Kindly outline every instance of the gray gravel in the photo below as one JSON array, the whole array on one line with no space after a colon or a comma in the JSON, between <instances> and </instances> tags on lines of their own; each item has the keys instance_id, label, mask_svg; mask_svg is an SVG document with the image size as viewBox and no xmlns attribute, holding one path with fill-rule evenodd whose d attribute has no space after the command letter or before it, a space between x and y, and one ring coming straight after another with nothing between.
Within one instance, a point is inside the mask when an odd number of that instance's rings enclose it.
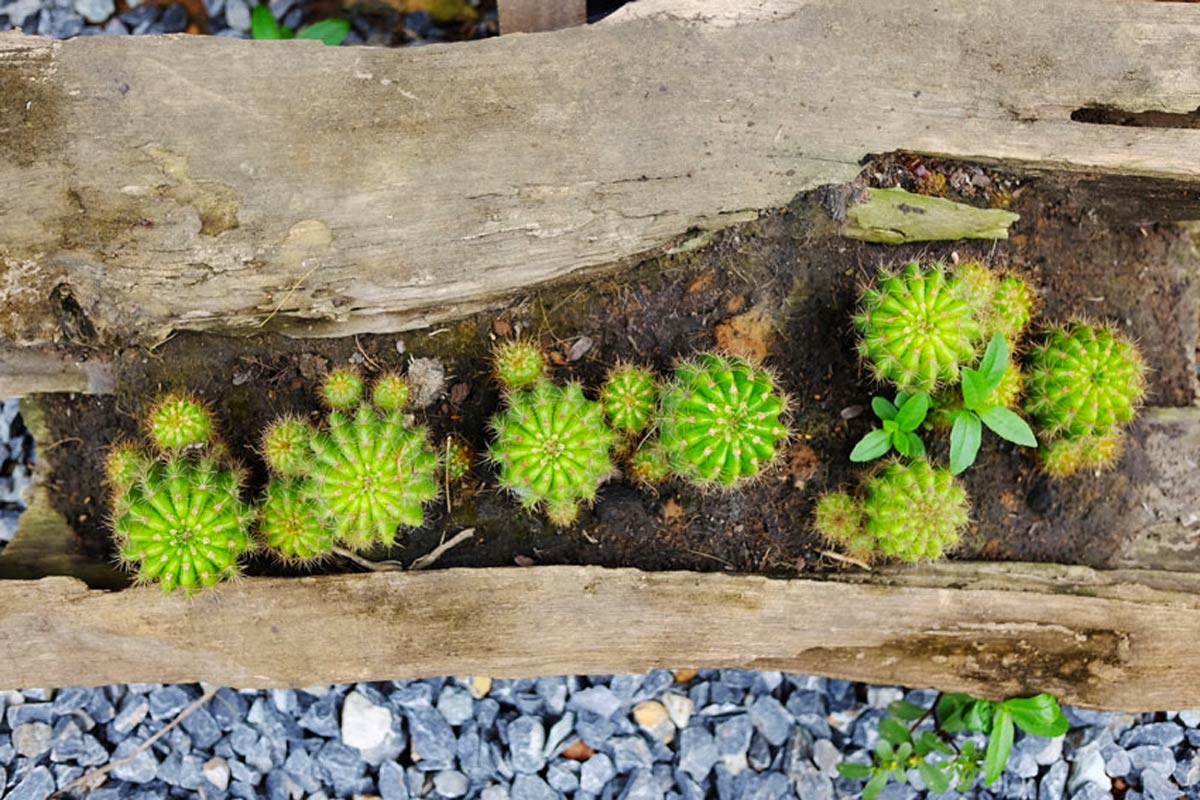
<instances>
[{"instance_id":1,"label":"gray gravel","mask_svg":"<svg viewBox=\"0 0 1200 800\"><path fill-rule=\"evenodd\" d=\"M190 797L221 798L431 798L664 800L682 798L798 798L818 800L858 797L862 783L838 778L836 764L844 758L863 760L885 704L900 697L926 705L935 694L798 675L720 670L676 678L672 672L491 681L454 678L267 691L221 689L211 701L156 744L113 771L111 780L90 795L95 800ZM967 796L982 798L1100 798L1121 790L1127 800L1200 797L1200 732L1197 711L1135 716L1066 709L1073 729L1054 741L1018 734L1005 776L989 790L975 789ZM133 754L138 744L161 729L202 692L199 686L136 685L0 693L0 796L7 800L42 800L92 767ZM894 800L925 796L915 788L893 784L880 796Z\"/></svg>"},{"instance_id":2,"label":"gray gravel","mask_svg":"<svg viewBox=\"0 0 1200 800\"><path fill-rule=\"evenodd\" d=\"M29 483L29 471L34 459L34 442L26 431L19 414L17 399L0 400L0 552L15 533L19 514L25 508L23 495Z\"/></svg>"}]
</instances>

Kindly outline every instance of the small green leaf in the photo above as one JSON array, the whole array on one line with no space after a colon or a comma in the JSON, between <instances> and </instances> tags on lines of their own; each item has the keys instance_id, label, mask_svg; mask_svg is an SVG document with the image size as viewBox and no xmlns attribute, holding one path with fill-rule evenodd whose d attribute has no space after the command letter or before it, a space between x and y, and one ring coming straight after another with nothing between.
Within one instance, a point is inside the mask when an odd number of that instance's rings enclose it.
<instances>
[{"instance_id":1,"label":"small green leaf","mask_svg":"<svg viewBox=\"0 0 1200 800\"><path fill-rule=\"evenodd\" d=\"M976 700L964 711L964 723L968 729L985 733L993 728L995 703L987 700Z\"/></svg>"},{"instance_id":2,"label":"small green leaf","mask_svg":"<svg viewBox=\"0 0 1200 800\"><path fill-rule=\"evenodd\" d=\"M908 434L901 431L896 431L892 436L892 446L901 456L908 457L912 457L911 444L908 438Z\"/></svg>"},{"instance_id":3,"label":"small green leaf","mask_svg":"<svg viewBox=\"0 0 1200 800\"><path fill-rule=\"evenodd\" d=\"M891 420L886 420L882 421L882 429L890 434L896 433L899 429L898 423L893 419Z\"/></svg>"},{"instance_id":4,"label":"small green leaf","mask_svg":"<svg viewBox=\"0 0 1200 800\"><path fill-rule=\"evenodd\" d=\"M930 405L930 396L924 392L916 392L899 409L895 419L896 423L902 431L914 431L924 421Z\"/></svg>"},{"instance_id":5,"label":"small green leaf","mask_svg":"<svg viewBox=\"0 0 1200 800\"><path fill-rule=\"evenodd\" d=\"M1030 426L1019 416L1015 412L1000 406L992 406L979 411L979 417L986 426L1003 439L1027 447L1037 447L1037 440Z\"/></svg>"},{"instance_id":6,"label":"small green leaf","mask_svg":"<svg viewBox=\"0 0 1200 800\"><path fill-rule=\"evenodd\" d=\"M987 346L984 356L980 363L978 371L983 380L984 394L991 392L999 385L1008 367L1008 349L1003 334L995 333Z\"/></svg>"},{"instance_id":7,"label":"small green leaf","mask_svg":"<svg viewBox=\"0 0 1200 800\"><path fill-rule=\"evenodd\" d=\"M350 21L343 19L326 19L315 23L299 31L296 38L318 40L329 46L336 46L341 44L348 35L350 28Z\"/></svg>"},{"instance_id":8,"label":"small green leaf","mask_svg":"<svg viewBox=\"0 0 1200 800\"><path fill-rule=\"evenodd\" d=\"M862 795L863 800L875 800L887 783L889 775L889 771L881 770L876 772L864 787Z\"/></svg>"},{"instance_id":9,"label":"small green leaf","mask_svg":"<svg viewBox=\"0 0 1200 800\"><path fill-rule=\"evenodd\" d=\"M926 753L937 751L947 755L952 755L953 751L951 747L938 736L931 731L926 730L921 732L918 738L918 749L924 749Z\"/></svg>"},{"instance_id":10,"label":"small green leaf","mask_svg":"<svg viewBox=\"0 0 1200 800\"><path fill-rule=\"evenodd\" d=\"M908 392L899 392L894 399L894 405L898 408L904 404L912 395Z\"/></svg>"},{"instance_id":11,"label":"small green leaf","mask_svg":"<svg viewBox=\"0 0 1200 800\"><path fill-rule=\"evenodd\" d=\"M874 770L868 765L844 761L837 764L837 770L842 777L849 779L864 779L871 775Z\"/></svg>"},{"instance_id":12,"label":"small green leaf","mask_svg":"<svg viewBox=\"0 0 1200 800\"><path fill-rule=\"evenodd\" d=\"M1070 725L1063 714L1053 694L1043 693L1033 697L1004 700L1003 707L1009 711L1016 726L1033 735L1050 738L1065 734Z\"/></svg>"},{"instance_id":13,"label":"small green leaf","mask_svg":"<svg viewBox=\"0 0 1200 800\"><path fill-rule=\"evenodd\" d=\"M913 746L910 740L901 744L897 749L895 758L900 764L902 768L906 761L909 759L913 752Z\"/></svg>"},{"instance_id":14,"label":"small green leaf","mask_svg":"<svg viewBox=\"0 0 1200 800\"><path fill-rule=\"evenodd\" d=\"M956 415L950 438L950 467L952 475L958 475L974 463L981 443L982 426L978 417L971 411L962 410Z\"/></svg>"},{"instance_id":15,"label":"small green leaf","mask_svg":"<svg viewBox=\"0 0 1200 800\"><path fill-rule=\"evenodd\" d=\"M918 767L918 771L927 788L934 794L940 794L949 790L951 783L950 776L939 767L927 762L922 762Z\"/></svg>"},{"instance_id":16,"label":"small green leaf","mask_svg":"<svg viewBox=\"0 0 1200 800\"><path fill-rule=\"evenodd\" d=\"M850 455L850 461L855 462L863 462L872 460L885 454L892 448L892 435L884 430L875 429L862 438L855 446Z\"/></svg>"},{"instance_id":17,"label":"small green leaf","mask_svg":"<svg viewBox=\"0 0 1200 800\"><path fill-rule=\"evenodd\" d=\"M963 714L972 701L971 696L964 693L944 693L939 699L935 708L935 714L942 729L950 733L958 732L964 729Z\"/></svg>"},{"instance_id":18,"label":"small green leaf","mask_svg":"<svg viewBox=\"0 0 1200 800\"><path fill-rule=\"evenodd\" d=\"M982 374L970 368L963 368L961 377L963 404L966 409L974 410L979 407L988 392Z\"/></svg>"},{"instance_id":19,"label":"small green leaf","mask_svg":"<svg viewBox=\"0 0 1200 800\"><path fill-rule=\"evenodd\" d=\"M880 761L890 761L894 759L895 752L891 743L885 738L882 737L877 740L875 747L875 752Z\"/></svg>"},{"instance_id":20,"label":"small green leaf","mask_svg":"<svg viewBox=\"0 0 1200 800\"><path fill-rule=\"evenodd\" d=\"M871 403L872 409L878 418L882 420L889 420L894 419L897 413L898 408L885 398L881 397L873 397Z\"/></svg>"},{"instance_id":21,"label":"small green leaf","mask_svg":"<svg viewBox=\"0 0 1200 800\"><path fill-rule=\"evenodd\" d=\"M253 7L251 19L251 30L252 38L256 40L276 40L282 38L279 27L268 5L260 4Z\"/></svg>"},{"instance_id":22,"label":"small green leaf","mask_svg":"<svg viewBox=\"0 0 1200 800\"><path fill-rule=\"evenodd\" d=\"M911 737L909 729L902 723L898 720L892 717L885 717L880 720L878 727L879 735L885 740L896 746L909 745L909 753L911 753ZM906 757L907 755L898 757Z\"/></svg>"},{"instance_id":23,"label":"small green leaf","mask_svg":"<svg viewBox=\"0 0 1200 800\"><path fill-rule=\"evenodd\" d=\"M296 38L296 34L294 30L286 26L280 26L280 39L288 40Z\"/></svg>"},{"instance_id":24,"label":"small green leaf","mask_svg":"<svg viewBox=\"0 0 1200 800\"><path fill-rule=\"evenodd\" d=\"M1013 744L1014 732L1013 719L1007 707L1001 706L994 716L991 737L988 744L985 761L985 785L990 785L998 779L1006 764Z\"/></svg>"},{"instance_id":25,"label":"small green leaf","mask_svg":"<svg viewBox=\"0 0 1200 800\"><path fill-rule=\"evenodd\" d=\"M913 458L923 458L926 454L926 450L922 440L916 433L912 432L899 434L907 438L908 442L909 455Z\"/></svg>"},{"instance_id":26,"label":"small green leaf","mask_svg":"<svg viewBox=\"0 0 1200 800\"><path fill-rule=\"evenodd\" d=\"M926 713L924 709L912 703L902 699L890 703L888 707L889 712L898 718L910 722L921 718Z\"/></svg>"}]
</instances>

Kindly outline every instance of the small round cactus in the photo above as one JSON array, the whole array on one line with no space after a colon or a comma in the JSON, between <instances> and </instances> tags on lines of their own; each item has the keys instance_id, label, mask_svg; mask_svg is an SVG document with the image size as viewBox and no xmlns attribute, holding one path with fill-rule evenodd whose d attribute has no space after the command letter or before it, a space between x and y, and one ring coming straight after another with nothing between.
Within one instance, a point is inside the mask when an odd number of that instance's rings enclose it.
<instances>
[{"instance_id":1,"label":"small round cactus","mask_svg":"<svg viewBox=\"0 0 1200 800\"><path fill-rule=\"evenodd\" d=\"M864 514L862 504L855 498L843 492L835 492L824 495L818 502L814 512L814 526L819 533L831 541L845 547L849 554L856 558L866 560L872 558L875 541L864 529Z\"/></svg>"},{"instance_id":2,"label":"small round cactus","mask_svg":"<svg viewBox=\"0 0 1200 800\"><path fill-rule=\"evenodd\" d=\"M999 284L997 276L988 266L977 260L966 260L953 268L953 291L972 308L978 317L985 315L993 299Z\"/></svg>"},{"instance_id":3,"label":"small round cactus","mask_svg":"<svg viewBox=\"0 0 1200 800\"><path fill-rule=\"evenodd\" d=\"M989 333L998 332L1003 335L1011 348L1019 341L1028 326L1034 312L1037 298L1034 290L1026 281L1014 274L1008 274L1000 280L992 297L989 312L985 320L985 326Z\"/></svg>"},{"instance_id":4,"label":"small round cactus","mask_svg":"<svg viewBox=\"0 0 1200 800\"><path fill-rule=\"evenodd\" d=\"M650 439L640 444L629 458L628 465L628 474L634 481L649 486L653 486L666 480L671 474L670 462L666 453L657 439Z\"/></svg>"},{"instance_id":5,"label":"small round cactus","mask_svg":"<svg viewBox=\"0 0 1200 800\"><path fill-rule=\"evenodd\" d=\"M363 396L364 390L364 382L357 370L349 368L340 368L331 371L327 374L321 388L321 397L330 409L346 411L358 405Z\"/></svg>"},{"instance_id":6,"label":"small round cactus","mask_svg":"<svg viewBox=\"0 0 1200 800\"><path fill-rule=\"evenodd\" d=\"M586 398L579 384L570 382L564 388L542 379L528 389L510 394L506 408L491 420L496 437L488 454L500 467L500 485L514 494L526 508L543 507L548 518L556 525L568 525L576 519L580 504L593 502L599 485L614 469L609 453L616 436L605 424L602 405Z\"/></svg>"},{"instance_id":7,"label":"small round cactus","mask_svg":"<svg viewBox=\"0 0 1200 800\"><path fill-rule=\"evenodd\" d=\"M869 482L862 506L865 519L864 532L874 539L880 552L909 561L937 558L957 543L968 522L969 506L965 490L946 469L932 467L922 459L909 462L894 461L883 466Z\"/></svg>"},{"instance_id":8,"label":"small round cactus","mask_svg":"<svg viewBox=\"0 0 1200 800\"><path fill-rule=\"evenodd\" d=\"M121 441L112 445L106 455L104 469L104 482L112 491L114 499L118 498L143 477L153 462L140 447L128 441Z\"/></svg>"},{"instance_id":9,"label":"small round cactus","mask_svg":"<svg viewBox=\"0 0 1200 800\"><path fill-rule=\"evenodd\" d=\"M674 473L701 486L733 486L739 481L755 477L776 459L780 442L789 435L783 419L788 404L768 370L754 367L744 359L713 353L704 353L677 366L673 381L663 389L658 417L659 440Z\"/></svg>"},{"instance_id":10,"label":"small round cactus","mask_svg":"<svg viewBox=\"0 0 1200 800\"><path fill-rule=\"evenodd\" d=\"M462 436L458 434L453 434L445 438L442 449L442 464L445 475L451 481L462 480L470 473L474 458L474 451L470 443Z\"/></svg>"},{"instance_id":11,"label":"small round cactus","mask_svg":"<svg viewBox=\"0 0 1200 800\"><path fill-rule=\"evenodd\" d=\"M372 395L373 402L376 407L385 412L401 411L408 402L410 391L407 381L397 373L385 373L376 379Z\"/></svg>"},{"instance_id":12,"label":"small round cactus","mask_svg":"<svg viewBox=\"0 0 1200 800\"><path fill-rule=\"evenodd\" d=\"M215 426L212 413L207 406L187 392L172 392L158 399L147 417L147 427L151 440L158 449L166 453L177 452L188 447L209 442L214 438Z\"/></svg>"},{"instance_id":13,"label":"small round cactus","mask_svg":"<svg viewBox=\"0 0 1200 800\"><path fill-rule=\"evenodd\" d=\"M312 439L312 466L308 477L312 482L312 498L325 524L331 528L336 539L355 549L367 548L376 543L393 545L399 525L418 527L424 523L423 503L435 498L438 493L436 474L439 459L430 446L425 429L408 427L399 411L381 416L370 405L362 404L353 416L337 410L330 413L328 430L320 432Z\"/></svg>"},{"instance_id":14,"label":"small round cactus","mask_svg":"<svg viewBox=\"0 0 1200 800\"><path fill-rule=\"evenodd\" d=\"M178 588L189 593L235 576L238 571L238 559L253 547L249 531L254 516L250 508L239 500L241 476L211 460L173 456L150 466L142 478L131 486L120 501L121 511L113 521L121 560L137 571L137 582L157 582L168 592Z\"/></svg>"},{"instance_id":15,"label":"small round cactus","mask_svg":"<svg viewBox=\"0 0 1200 800\"><path fill-rule=\"evenodd\" d=\"M1047 438L1092 436L1101 435L1133 418L1145 392L1145 365L1136 347L1113 329L1075 321L1046 331L1029 355L1024 409L1036 422Z\"/></svg>"},{"instance_id":16,"label":"small round cactus","mask_svg":"<svg viewBox=\"0 0 1200 800\"><path fill-rule=\"evenodd\" d=\"M628 435L637 435L647 427L655 410L655 382L653 374L646 368L633 365L620 365L611 370L600 392L600 400L604 407L605 413L612 427L619 432Z\"/></svg>"},{"instance_id":17,"label":"small round cactus","mask_svg":"<svg viewBox=\"0 0 1200 800\"><path fill-rule=\"evenodd\" d=\"M278 475L287 476L302 476L310 469L311 455L311 444L316 432L312 425L297 417L285 416L276 420L269 425L263 436L261 450L269 468Z\"/></svg>"},{"instance_id":18,"label":"small round cactus","mask_svg":"<svg viewBox=\"0 0 1200 800\"><path fill-rule=\"evenodd\" d=\"M1065 478L1083 471L1105 471L1114 467L1119 460L1123 447L1125 437L1122 428L1114 428L1102 435L1057 439L1042 447L1039 452L1044 470L1053 478Z\"/></svg>"},{"instance_id":19,"label":"small round cactus","mask_svg":"<svg viewBox=\"0 0 1200 800\"><path fill-rule=\"evenodd\" d=\"M959 279L948 274L940 264L924 271L914 262L898 273L883 272L877 288L868 289L863 295L861 312L853 319L861 335L858 348L860 356L871 365L878 380L892 382L901 390L934 392L940 385L957 382L962 367L976 361L983 331L976 317L975 305L961 297Z\"/></svg>"},{"instance_id":20,"label":"small round cactus","mask_svg":"<svg viewBox=\"0 0 1200 800\"><path fill-rule=\"evenodd\" d=\"M268 485L265 499L261 507L259 529L269 549L287 563L306 564L316 561L329 554L334 547L334 536L330 527L324 524L310 496L311 484L302 478L273 478Z\"/></svg>"},{"instance_id":21,"label":"small round cactus","mask_svg":"<svg viewBox=\"0 0 1200 800\"><path fill-rule=\"evenodd\" d=\"M511 339L503 342L494 349L493 356L494 374L501 385L507 392L531 386L544 377L547 369L546 359L541 349L533 341L525 339Z\"/></svg>"}]
</instances>

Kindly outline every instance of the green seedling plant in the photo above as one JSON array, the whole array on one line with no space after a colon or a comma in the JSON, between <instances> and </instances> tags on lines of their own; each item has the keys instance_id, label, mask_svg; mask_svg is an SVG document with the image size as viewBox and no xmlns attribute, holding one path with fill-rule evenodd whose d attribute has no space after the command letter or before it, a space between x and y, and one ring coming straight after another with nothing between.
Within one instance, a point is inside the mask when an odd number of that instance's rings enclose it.
<instances>
[{"instance_id":1,"label":"green seedling plant","mask_svg":"<svg viewBox=\"0 0 1200 800\"><path fill-rule=\"evenodd\" d=\"M1031 428L1021 417L998 401L994 393L1003 380L1009 367L1008 348L1004 335L998 332L993 336L977 369L963 368L961 381L962 407L953 413L953 425L950 438L950 469L952 474L958 475L974 463L980 446L984 425L1003 439L1025 447L1037 447L1037 440Z\"/></svg>"},{"instance_id":2,"label":"green seedling plant","mask_svg":"<svg viewBox=\"0 0 1200 800\"><path fill-rule=\"evenodd\" d=\"M926 392L900 393L893 402L878 396L873 398L871 404L873 411L882 422L882 427L874 429L859 441L850 454L850 461L858 463L869 461L879 458L894 450L902 456L915 458L924 457L926 451L924 444L916 431L924 422L930 407L930 397Z\"/></svg>"},{"instance_id":3,"label":"green seedling plant","mask_svg":"<svg viewBox=\"0 0 1200 800\"><path fill-rule=\"evenodd\" d=\"M350 24L346 19L326 19L295 31L288 27L280 25L276 20L268 5L260 4L253 9L251 19L251 35L254 40L310 39L320 41L329 46L336 46L341 44L349 34Z\"/></svg>"},{"instance_id":4,"label":"green seedling plant","mask_svg":"<svg viewBox=\"0 0 1200 800\"><path fill-rule=\"evenodd\" d=\"M1000 777L1007 763L1017 728L1031 735L1051 738L1064 735L1070 726L1053 694L1046 693L996 702L958 693L941 693L928 709L904 700L896 701L889 706L890 715L882 718L878 727L879 737L872 752L870 764L843 761L837 767L844 778L866 781L862 794L863 800L874 800L892 778L901 784L908 780L909 770L915 770L931 794L941 794L953 788L961 793L969 790L982 772L984 785L991 785ZM981 748L972 740L960 741L957 734L982 732L987 738L987 745Z\"/></svg>"}]
</instances>

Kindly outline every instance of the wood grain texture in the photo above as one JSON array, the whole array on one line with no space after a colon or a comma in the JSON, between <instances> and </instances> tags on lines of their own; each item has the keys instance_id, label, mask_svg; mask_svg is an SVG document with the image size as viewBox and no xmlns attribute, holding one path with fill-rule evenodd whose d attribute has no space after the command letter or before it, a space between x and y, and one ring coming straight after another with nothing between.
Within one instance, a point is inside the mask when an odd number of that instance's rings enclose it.
<instances>
[{"instance_id":1,"label":"wood grain texture","mask_svg":"<svg viewBox=\"0 0 1200 800\"><path fill-rule=\"evenodd\" d=\"M53 341L155 342L182 328L246 332L262 326L301 336L399 330L466 312L528 287L656 250L690 229L719 227L746 211L781 205L803 189L853 179L864 155L898 149L1039 167L1200 180L1200 130L1131 128L1071 122L1070 112L1087 104L1184 112L1200 105L1200 6L1095 0L955 0L899 6L886 0L731 0L709 14L666 13L660 3L610 22L539 35L406 50L327 48L304 42L248 42L209 37L86 37L62 43L4 33L0 50L0 336L19 344Z\"/></svg>"},{"instance_id":2,"label":"wood grain texture","mask_svg":"<svg viewBox=\"0 0 1200 800\"><path fill-rule=\"evenodd\" d=\"M858 583L577 567L513 568L251 580L194 598L165 597L152 587L115 593L90 590L71 578L0 582L0 640L13 643L0 667L0 686L103 684L128 681L204 681L233 686L294 686L452 674L489 674L500 678L566 673L636 672L678 666L788 670L997 696L1052 691L1069 704L1135 711L1200 705L1200 686L1193 678L1200 665L1200 576L1173 575L1171 587L1156 586L1163 576L1124 572L1118 581L1082 568L960 563L875 576Z\"/></svg>"},{"instance_id":3,"label":"wood grain texture","mask_svg":"<svg viewBox=\"0 0 1200 800\"><path fill-rule=\"evenodd\" d=\"M501 34L547 32L584 24L587 20L587 7L586 0L498 0L497 7Z\"/></svg>"}]
</instances>

